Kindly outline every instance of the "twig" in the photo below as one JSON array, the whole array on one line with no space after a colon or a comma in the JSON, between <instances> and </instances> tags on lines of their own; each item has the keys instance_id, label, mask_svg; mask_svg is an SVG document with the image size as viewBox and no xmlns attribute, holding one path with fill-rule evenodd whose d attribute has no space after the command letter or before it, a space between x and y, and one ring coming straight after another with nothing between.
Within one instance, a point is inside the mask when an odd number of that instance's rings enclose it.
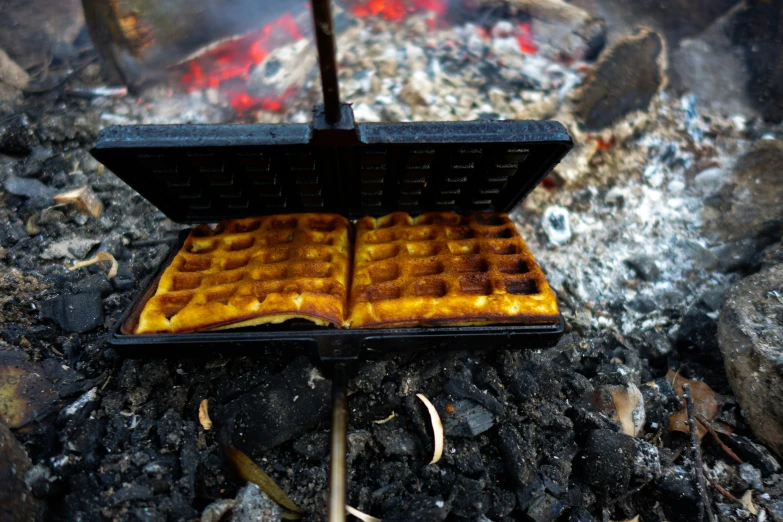
<instances>
[{"instance_id":1,"label":"twig","mask_svg":"<svg viewBox=\"0 0 783 522\"><path fill-rule=\"evenodd\" d=\"M697 414L696 419L705 427L715 440L724 452L733 460L739 464L743 464L744 462L727 446L723 442L720 438L718 434L707 419L702 416Z\"/></svg>"},{"instance_id":2,"label":"twig","mask_svg":"<svg viewBox=\"0 0 783 522\"><path fill-rule=\"evenodd\" d=\"M695 465L694 471L696 475L697 484L701 500L699 520L703 520L706 509L708 522L714 522L714 518L710 501L707 492L706 483L703 469L703 465L697 426L694 416L694 405L690 385L685 382L682 386L687 407L688 422L690 433L691 443L693 450Z\"/></svg>"},{"instance_id":3,"label":"twig","mask_svg":"<svg viewBox=\"0 0 783 522\"><path fill-rule=\"evenodd\" d=\"M741 500L737 498L717 483L710 478L705 474L706 478L713 487L722 495L728 499L739 504L743 504Z\"/></svg>"}]
</instances>

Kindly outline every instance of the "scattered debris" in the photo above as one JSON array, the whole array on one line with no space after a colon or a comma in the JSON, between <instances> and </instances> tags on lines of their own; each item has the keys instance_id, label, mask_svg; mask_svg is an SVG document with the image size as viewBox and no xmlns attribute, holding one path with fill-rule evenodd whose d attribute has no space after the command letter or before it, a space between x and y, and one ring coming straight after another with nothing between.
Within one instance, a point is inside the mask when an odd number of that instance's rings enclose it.
<instances>
[{"instance_id":1,"label":"scattered debris","mask_svg":"<svg viewBox=\"0 0 783 522\"><path fill-rule=\"evenodd\" d=\"M100 217L103 212L104 207L102 202L93 191L90 186L85 186L58 194L53 197L55 201L62 204L75 204L78 209L82 212L90 215L96 218Z\"/></svg>"},{"instance_id":2,"label":"scattered debris","mask_svg":"<svg viewBox=\"0 0 783 522\"><path fill-rule=\"evenodd\" d=\"M200 403L198 413L198 418L201 425L204 430L208 431L213 428L213 424L208 413L208 399L203 399Z\"/></svg>"},{"instance_id":3,"label":"scattered debris","mask_svg":"<svg viewBox=\"0 0 783 522\"><path fill-rule=\"evenodd\" d=\"M93 257L87 260L79 261L68 267L71 271L105 261L110 263L110 268L107 277L110 279L114 278L117 274L119 269L119 264L110 252L99 252Z\"/></svg>"},{"instance_id":4,"label":"scattered debris","mask_svg":"<svg viewBox=\"0 0 783 522\"><path fill-rule=\"evenodd\" d=\"M350 506L346 505L346 511L350 514L363 521L364 522L382 522L381 519L372 516L362 512L357 509Z\"/></svg>"},{"instance_id":5,"label":"scattered debris","mask_svg":"<svg viewBox=\"0 0 783 522\"><path fill-rule=\"evenodd\" d=\"M694 472L697 485L701 499L700 510L700 519L704 519L704 512L706 512L708 522L714 522L715 520L712 509L712 503L707 493L706 482L702 457L699 432L697 428L697 422L694 417L695 411L694 402L690 385L689 383L682 384L683 396L686 403L687 419L689 430L694 462Z\"/></svg>"},{"instance_id":6,"label":"scattered debris","mask_svg":"<svg viewBox=\"0 0 783 522\"><path fill-rule=\"evenodd\" d=\"M714 392L707 384L701 381L685 379L670 370L665 377L671 382L674 389L677 394L683 402L682 408L670 417L669 430L688 434L691 430L688 421L688 414L684 388L687 384L691 390L691 397L695 406L694 415L710 421L719 413L719 406ZM699 439L703 438L708 432L707 428L697 421L697 427Z\"/></svg>"},{"instance_id":7,"label":"scattered debris","mask_svg":"<svg viewBox=\"0 0 783 522\"><path fill-rule=\"evenodd\" d=\"M397 415L393 410L392 413L387 417L383 419L379 420L373 420L372 422L375 424L384 424L392 420L397 417Z\"/></svg>"},{"instance_id":8,"label":"scattered debris","mask_svg":"<svg viewBox=\"0 0 783 522\"><path fill-rule=\"evenodd\" d=\"M429 412L433 431L434 441L434 451L433 456L429 464L435 464L441 459L444 445L444 437L443 426L439 414L431 402L422 394L420 393L416 395L424 404Z\"/></svg>"}]
</instances>

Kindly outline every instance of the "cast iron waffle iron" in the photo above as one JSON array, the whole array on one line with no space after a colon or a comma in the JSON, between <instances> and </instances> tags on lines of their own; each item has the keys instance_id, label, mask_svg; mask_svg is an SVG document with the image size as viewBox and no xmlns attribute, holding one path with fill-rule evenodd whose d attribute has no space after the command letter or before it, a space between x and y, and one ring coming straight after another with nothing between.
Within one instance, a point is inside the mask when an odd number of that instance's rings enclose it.
<instances>
[{"instance_id":1,"label":"cast iron waffle iron","mask_svg":"<svg viewBox=\"0 0 783 522\"><path fill-rule=\"evenodd\" d=\"M476 212L506 212L527 195L568 152L573 143L561 123L542 121L487 121L436 123L355 124L350 106L339 103L329 0L313 0L315 32L321 67L325 105L317 108L311 125L185 125L112 127L101 132L92 154L171 219L181 223L212 223L223 219L298 213L338 213L352 220L402 211L415 215L429 211L454 212L465 215ZM132 325L147 299L155 292L160 275L183 244L187 230L172 247L170 257L152 277L114 328L109 341L121 355L132 357L165 356L191 356L209 351L225 355L272 350L314 350L333 378L332 451L330 485L330 521L345 520L346 365L364 353L412 350L550 346L563 331L563 320L550 324L530 324L359 329L339 329L298 321L233 330L175 334L170 333L134 335Z\"/></svg>"}]
</instances>

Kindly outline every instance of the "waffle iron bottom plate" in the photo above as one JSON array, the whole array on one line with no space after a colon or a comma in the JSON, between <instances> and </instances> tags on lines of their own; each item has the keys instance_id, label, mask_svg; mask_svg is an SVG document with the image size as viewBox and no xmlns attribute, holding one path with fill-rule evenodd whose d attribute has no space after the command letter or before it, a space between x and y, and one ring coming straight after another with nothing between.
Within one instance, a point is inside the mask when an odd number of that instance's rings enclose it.
<instances>
[{"instance_id":1,"label":"waffle iron bottom plate","mask_svg":"<svg viewBox=\"0 0 783 522\"><path fill-rule=\"evenodd\" d=\"M511 348L540 348L552 346L564 331L564 319L554 324L505 324L482 326L449 326L370 329L346 329L318 326L304 320L292 320L281 324L208 332L176 334L131 334L133 322L149 296L156 290L159 277L174 258L188 234L186 229L171 246L169 254L156 273L144 282L141 290L111 332L108 341L122 357L193 357L219 354L224 356L253 354L259 355L267 351L294 351L315 352L322 361L348 361L375 354L433 349L455 350L474 348L488 349Z\"/></svg>"}]
</instances>

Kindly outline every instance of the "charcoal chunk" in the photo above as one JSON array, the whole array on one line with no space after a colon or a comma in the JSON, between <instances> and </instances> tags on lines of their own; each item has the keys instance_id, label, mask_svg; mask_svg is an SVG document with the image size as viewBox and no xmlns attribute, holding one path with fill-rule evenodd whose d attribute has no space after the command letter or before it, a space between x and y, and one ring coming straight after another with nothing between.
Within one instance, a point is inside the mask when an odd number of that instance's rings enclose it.
<instances>
[{"instance_id":1,"label":"charcoal chunk","mask_svg":"<svg viewBox=\"0 0 783 522\"><path fill-rule=\"evenodd\" d=\"M632 112L646 109L663 84L665 77L662 61L664 50L663 39L659 34L648 29L642 29L635 33L624 37L603 51L584 83L582 94L577 106L576 113L587 130L599 130L613 124Z\"/></svg>"},{"instance_id":2,"label":"charcoal chunk","mask_svg":"<svg viewBox=\"0 0 783 522\"><path fill-rule=\"evenodd\" d=\"M66 331L76 333L84 333L92 330L103 324L104 318L102 297L100 291L90 291L77 294L65 294L40 303L40 307L42 316L52 320Z\"/></svg>"}]
</instances>

